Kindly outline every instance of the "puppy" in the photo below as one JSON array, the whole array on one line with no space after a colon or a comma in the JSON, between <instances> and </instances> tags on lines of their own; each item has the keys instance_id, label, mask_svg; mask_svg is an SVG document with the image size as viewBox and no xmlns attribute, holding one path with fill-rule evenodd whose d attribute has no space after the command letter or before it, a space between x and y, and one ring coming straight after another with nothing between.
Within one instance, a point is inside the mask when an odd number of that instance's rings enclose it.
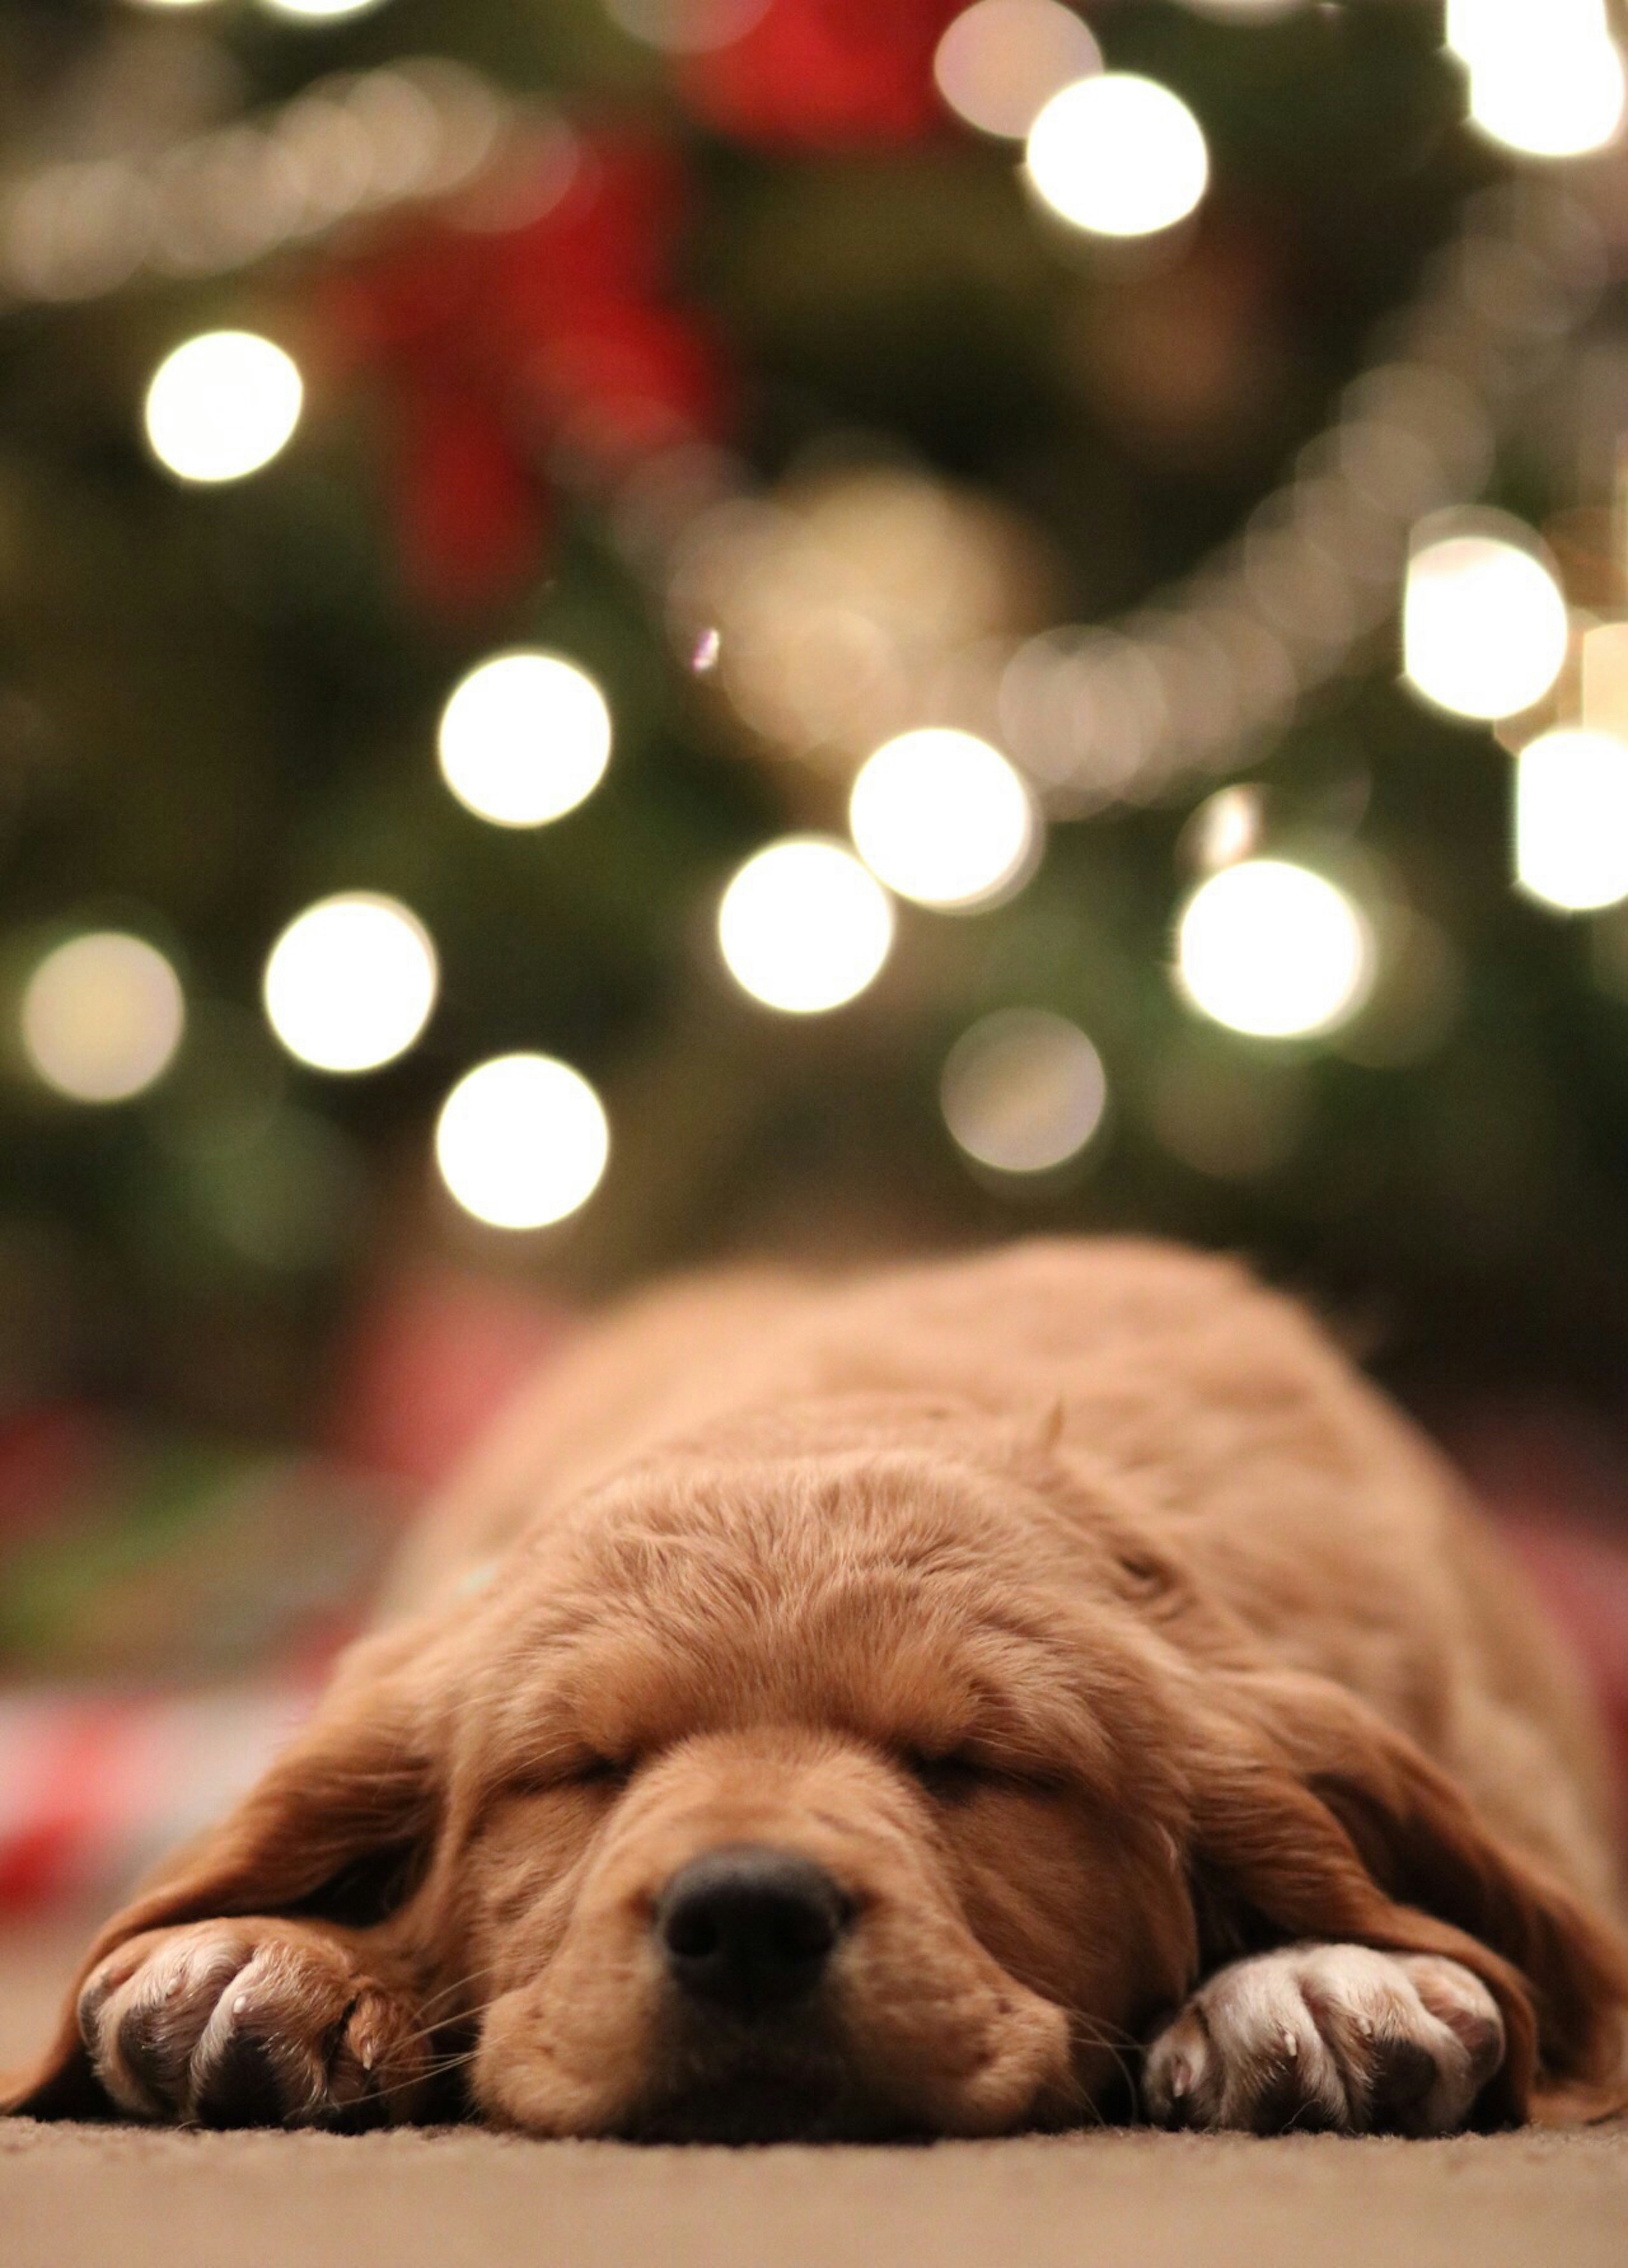
<instances>
[{"instance_id":1,"label":"puppy","mask_svg":"<svg viewBox=\"0 0 1628 2268\"><path fill-rule=\"evenodd\" d=\"M1138 2115L1163 2125L1405 2132L1598 2115L1628 2099L1628 1979L1601 1747L1558 1652L1440 1462L1295 1309L1228 1263L1145 1242L1059 1241L832 1285L746 1274L668 1288L615 1315L553 1374L430 1518L400 1571L382 1626L346 1657L314 1717L237 1809L111 1922L92 1948L55 2045L8 2103L35 2115L345 2127L468 2114L537 2134L724 2139L983 2135Z\"/></svg>"}]
</instances>

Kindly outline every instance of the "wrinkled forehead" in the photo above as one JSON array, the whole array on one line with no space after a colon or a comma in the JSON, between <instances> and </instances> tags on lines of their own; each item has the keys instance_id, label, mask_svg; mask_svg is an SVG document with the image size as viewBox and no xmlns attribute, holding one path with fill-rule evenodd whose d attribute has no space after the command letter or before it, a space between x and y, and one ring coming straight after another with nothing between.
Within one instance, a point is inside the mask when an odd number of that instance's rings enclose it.
<instances>
[{"instance_id":1,"label":"wrinkled forehead","mask_svg":"<svg viewBox=\"0 0 1628 2268\"><path fill-rule=\"evenodd\" d=\"M526 1610L513 1619L512 1657L491 1692L497 1715L533 1747L543 1735L611 1757L646 1754L696 1733L777 1722L808 1723L886 1744L944 1749L972 1742L1039 1759L1064 1736L1069 1667L1079 1643L1038 1543L1004 1505L963 1481L868 1462L860 1470L767 1471L667 1482L660 1491L634 1490L596 1506L531 1565Z\"/></svg>"}]
</instances>

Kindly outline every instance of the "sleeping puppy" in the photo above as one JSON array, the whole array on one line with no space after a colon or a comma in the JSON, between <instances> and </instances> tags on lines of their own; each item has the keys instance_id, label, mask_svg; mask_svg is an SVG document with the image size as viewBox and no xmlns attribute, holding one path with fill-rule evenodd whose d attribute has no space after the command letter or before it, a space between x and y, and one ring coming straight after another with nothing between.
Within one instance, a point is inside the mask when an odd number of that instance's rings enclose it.
<instances>
[{"instance_id":1,"label":"sleeping puppy","mask_svg":"<svg viewBox=\"0 0 1628 2268\"><path fill-rule=\"evenodd\" d=\"M237 1809L101 1933L50 2053L9 2102L34 2115L347 2127L458 2114L541 2134L740 2139L990 2134L1139 2115L1163 2125L1407 2132L1598 2115L1628 2097L1628 1984L1600 1748L1558 1653L1441 1462L1296 1310L1227 1263L1139 1241L1050 1241L832 1285L743 1274L669 1288L613 1316L526 1403L416 1539L379 1629L347 1656L313 1719Z\"/></svg>"}]
</instances>

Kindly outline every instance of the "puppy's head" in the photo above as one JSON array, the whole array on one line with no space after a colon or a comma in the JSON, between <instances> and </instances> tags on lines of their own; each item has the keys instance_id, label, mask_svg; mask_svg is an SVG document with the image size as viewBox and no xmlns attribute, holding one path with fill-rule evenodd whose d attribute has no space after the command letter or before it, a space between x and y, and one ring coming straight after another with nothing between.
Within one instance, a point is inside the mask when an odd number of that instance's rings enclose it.
<instances>
[{"instance_id":1,"label":"puppy's head","mask_svg":"<svg viewBox=\"0 0 1628 2268\"><path fill-rule=\"evenodd\" d=\"M425 1896L457 1913L480 2007L471 2092L487 2115L541 2132L727 2136L996 2132L1123 2105L1126 2051L1155 2007L1175 1999L1193 1962L1192 1921L1176 1845L1120 1765L1139 1748L1127 1717L1150 1706L1120 1631L1089 1641L1046 1540L974 1474L873 1454L854 1461L663 1469L659 1490L635 1478L558 1543L529 1616L495 1618L493 1667L472 1707L453 1773L443 1844ZM1163 1743L1139 1743L1155 1780Z\"/></svg>"}]
</instances>

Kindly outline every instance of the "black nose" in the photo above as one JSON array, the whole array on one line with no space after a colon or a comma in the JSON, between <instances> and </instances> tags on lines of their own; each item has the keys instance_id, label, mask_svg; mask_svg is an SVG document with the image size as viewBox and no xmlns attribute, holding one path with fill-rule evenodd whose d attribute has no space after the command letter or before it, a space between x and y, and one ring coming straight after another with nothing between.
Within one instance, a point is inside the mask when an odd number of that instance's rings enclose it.
<instances>
[{"instance_id":1,"label":"black nose","mask_svg":"<svg viewBox=\"0 0 1628 2268\"><path fill-rule=\"evenodd\" d=\"M809 1859L770 1846L742 1844L718 1847L686 1865L668 1883L658 1907L655 1926L670 1972L686 1993L746 2013L788 2003L806 1994L817 1984L848 1918L848 1903L829 1874Z\"/></svg>"}]
</instances>

